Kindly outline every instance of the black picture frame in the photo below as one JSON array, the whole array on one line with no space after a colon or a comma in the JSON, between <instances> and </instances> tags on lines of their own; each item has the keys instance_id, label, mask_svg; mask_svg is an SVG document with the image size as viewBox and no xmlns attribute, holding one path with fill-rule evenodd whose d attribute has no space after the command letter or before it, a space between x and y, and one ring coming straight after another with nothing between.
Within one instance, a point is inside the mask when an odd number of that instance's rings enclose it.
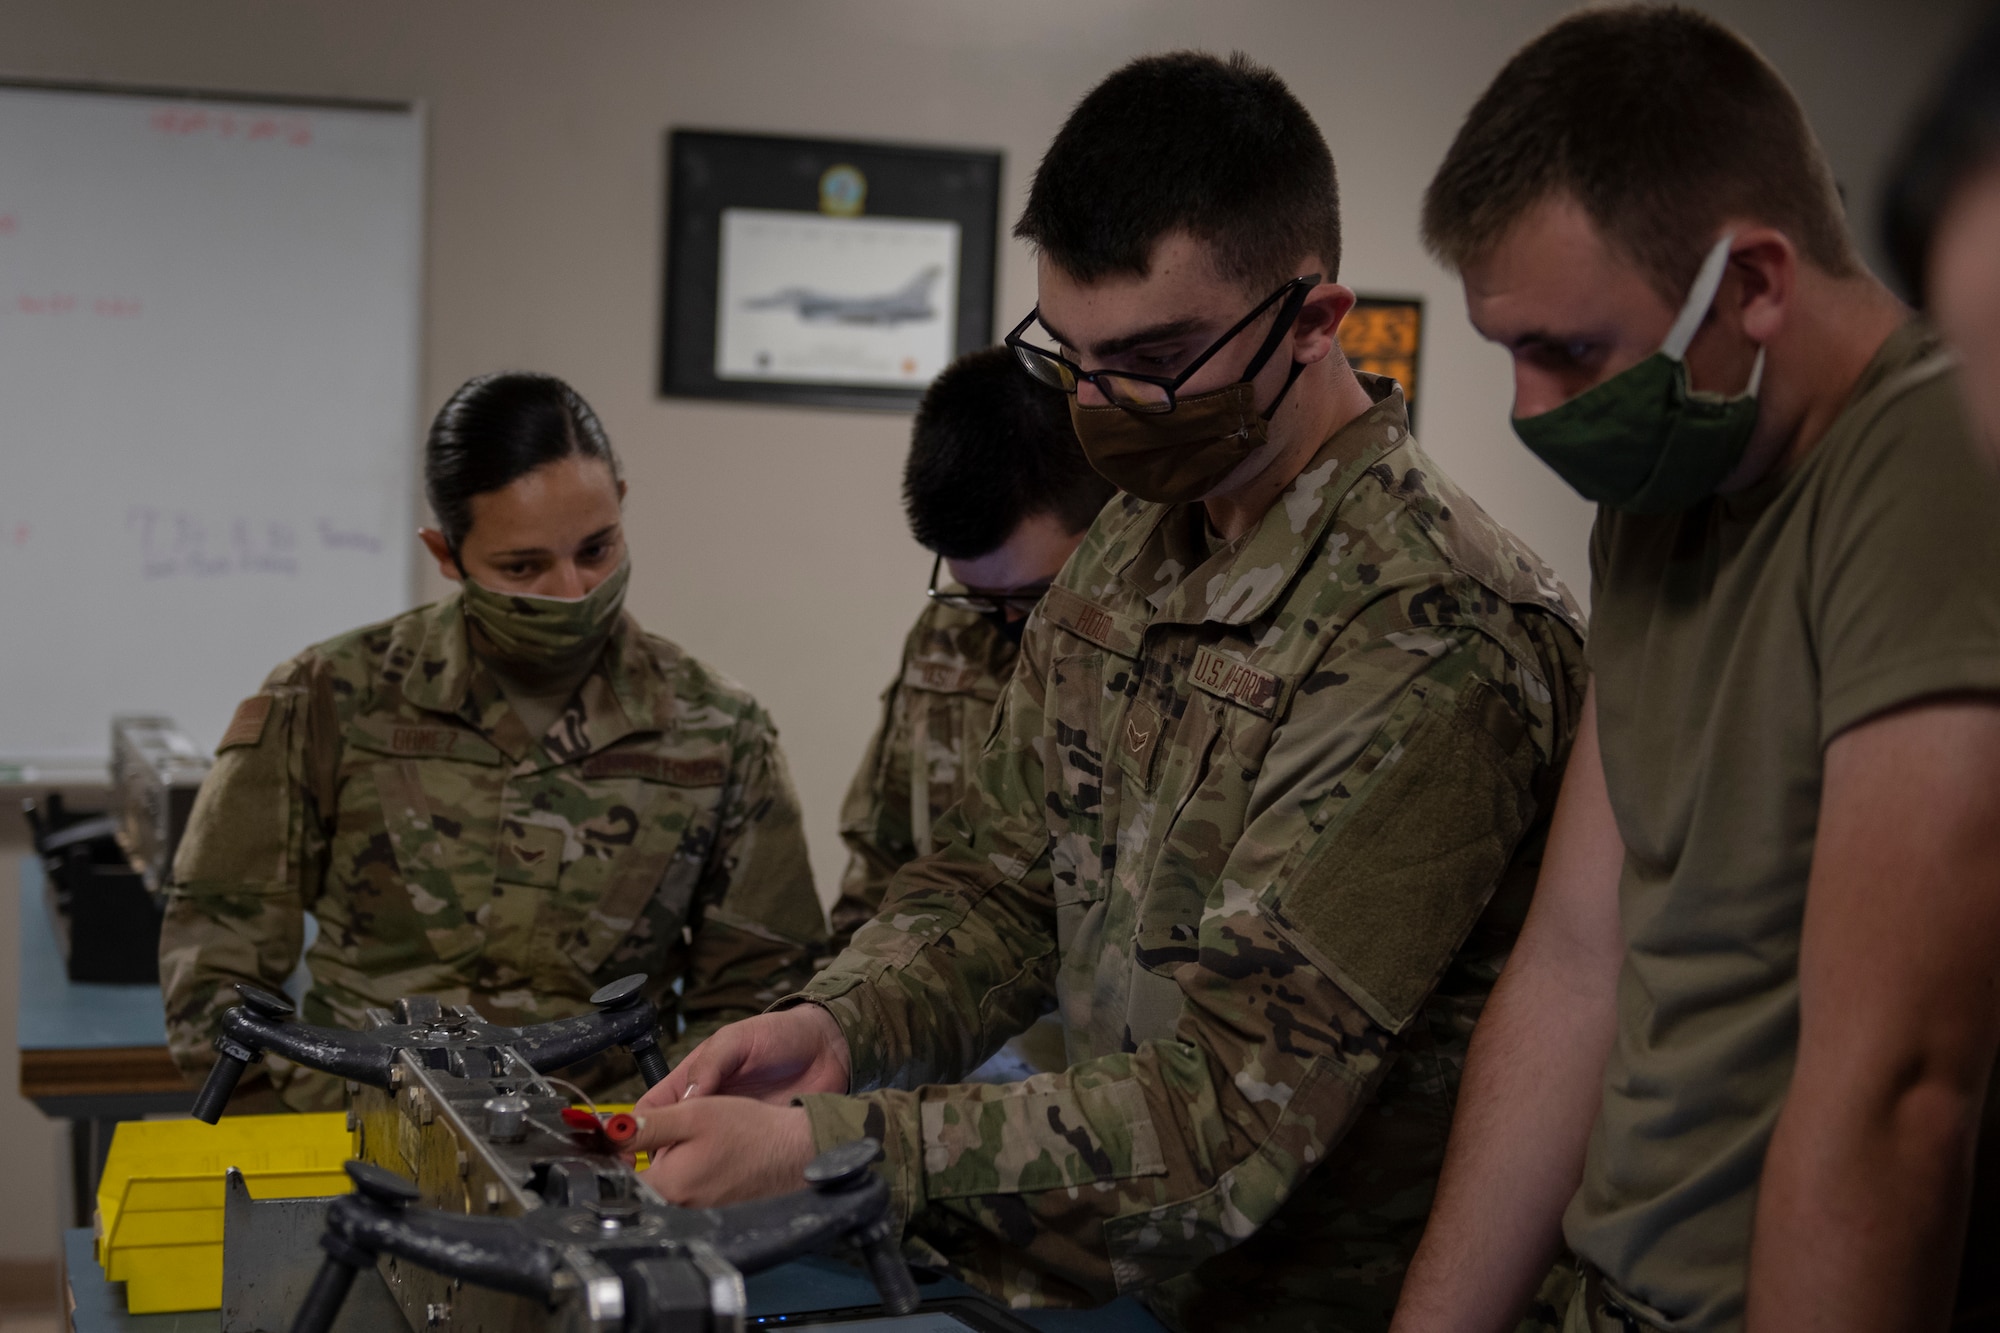
<instances>
[{"instance_id":1,"label":"black picture frame","mask_svg":"<svg viewBox=\"0 0 2000 1333\"><path fill-rule=\"evenodd\" d=\"M716 345L723 209L747 208L822 214L822 185L833 168L851 165L866 179L862 217L955 221L960 229L953 356L993 343L1002 152L683 129L668 134L665 259L658 392L664 396L903 411L914 410L923 387L727 380L716 375Z\"/></svg>"}]
</instances>

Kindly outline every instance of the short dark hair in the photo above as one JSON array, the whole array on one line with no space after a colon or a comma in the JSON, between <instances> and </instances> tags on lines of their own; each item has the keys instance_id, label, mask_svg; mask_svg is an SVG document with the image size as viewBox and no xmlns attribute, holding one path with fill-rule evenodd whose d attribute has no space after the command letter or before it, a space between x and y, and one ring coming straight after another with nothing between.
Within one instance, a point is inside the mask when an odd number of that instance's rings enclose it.
<instances>
[{"instance_id":1,"label":"short dark hair","mask_svg":"<svg viewBox=\"0 0 2000 1333\"><path fill-rule=\"evenodd\" d=\"M1331 152L1308 112L1277 75L1237 52L1225 60L1206 53L1185 51L1136 59L1100 82L1072 111L1035 172L1028 202L1014 231L1067 273L1086 283L1112 273L1147 275L1154 245L1178 229L1211 246L1222 275L1252 287L1271 287L1291 278L1305 256L1316 255L1329 282L1338 277L1341 239L1337 178Z\"/></svg>"},{"instance_id":2,"label":"short dark hair","mask_svg":"<svg viewBox=\"0 0 2000 1333\"><path fill-rule=\"evenodd\" d=\"M1032 378L1005 347L993 347L959 357L932 382L918 407L904 473L903 497L912 532L919 544L949 559L981 558L1003 544L1024 519L1038 513L1052 513L1071 534L1085 530L1116 489L1089 467L1070 421L1067 395Z\"/></svg>"},{"instance_id":3,"label":"short dark hair","mask_svg":"<svg viewBox=\"0 0 2000 1333\"><path fill-rule=\"evenodd\" d=\"M1916 122L1900 157L1901 165L1885 197L1883 230L1885 250L1908 296L1921 305L1927 298L1929 253L1936 229L1959 186L1977 169L2000 158L2000 6L1991 11L1951 66L1929 105Z\"/></svg>"},{"instance_id":4,"label":"short dark hair","mask_svg":"<svg viewBox=\"0 0 2000 1333\"><path fill-rule=\"evenodd\" d=\"M560 379L542 374L511 372L474 377L454 392L435 416L425 446L425 493L449 547L456 552L471 526L471 499L503 488L524 475L551 462L578 455L604 461L616 481L620 475L619 461L596 415L576 391Z\"/></svg>"},{"instance_id":5,"label":"short dark hair","mask_svg":"<svg viewBox=\"0 0 2000 1333\"><path fill-rule=\"evenodd\" d=\"M1573 196L1613 246L1637 264L1664 298L1679 305L1727 219L1747 216L1782 230L1812 263L1842 277L1859 271L1832 173L1796 99L1777 71L1743 39L1705 15L1677 6L1629 5L1585 10L1555 24L1515 54L1474 105L1426 192L1421 224L1426 247L1457 269L1489 252L1529 209L1559 194Z\"/></svg>"}]
</instances>

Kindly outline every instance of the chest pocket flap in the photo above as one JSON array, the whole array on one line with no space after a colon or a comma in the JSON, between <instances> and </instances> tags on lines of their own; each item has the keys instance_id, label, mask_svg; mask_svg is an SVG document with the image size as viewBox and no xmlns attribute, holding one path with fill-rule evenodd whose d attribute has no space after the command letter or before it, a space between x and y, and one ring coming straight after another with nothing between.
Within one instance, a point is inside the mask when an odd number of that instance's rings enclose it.
<instances>
[{"instance_id":1,"label":"chest pocket flap","mask_svg":"<svg viewBox=\"0 0 2000 1333\"><path fill-rule=\"evenodd\" d=\"M989 673L976 664L954 657L914 657L906 662L901 682L905 688L937 694L970 695L990 702L998 699L999 684Z\"/></svg>"},{"instance_id":2,"label":"chest pocket flap","mask_svg":"<svg viewBox=\"0 0 2000 1333\"><path fill-rule=\"evenodd\" d=\"M639 925L651 906L677 923L685 918L714 841L725 786L730 774L729 751L719 747L661 753L656 750L614 750L590 756L577 766L583 779L610 795L620 792L631 802L636 822L630 843L609 860L606 877L588 905L581 904L583 917L563 944L565 952L586 972L595 971Z\"/></svg>"}]
</instances>

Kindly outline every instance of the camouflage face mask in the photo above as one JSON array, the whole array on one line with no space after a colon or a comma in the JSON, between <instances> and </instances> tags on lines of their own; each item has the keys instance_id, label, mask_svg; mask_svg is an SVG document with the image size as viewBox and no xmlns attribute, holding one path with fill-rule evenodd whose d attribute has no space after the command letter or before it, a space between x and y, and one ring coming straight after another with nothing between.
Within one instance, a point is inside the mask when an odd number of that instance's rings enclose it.
<instances>
[{"instance_id":1,"label":"camouflage face mask","mask_svg":"<svg viewBox=\"0 0 2000 1333\"><path fill-rule=\"evenodd\" d=\"M1684 355L1719 290L1733 236L1724 236L1707 256L1680 314L1658 352L1545 413L1512 419L1513 429L1522 442L1586 499L1635 514L1666 514L1687 508L1713 493L1741 461L1757 420L1765 350L1760 348L1747 388L1736 397L1690 389Z\"/></svg>"},{"instance_id":2,"label":"camouflage face mask","mask_svg":"<svg viewBox=\"0 0 2000 1333\"><path fill-rule=\"evenodd\" d=\"M589 668L611 635L620 614L630 574L629 555L615 572L583 598L563 599L492 591L468 577L461 582L464 607L478 650L497 665L531 684L539 680L553 683L569 679Z\"/></svg>"}]
</instances>

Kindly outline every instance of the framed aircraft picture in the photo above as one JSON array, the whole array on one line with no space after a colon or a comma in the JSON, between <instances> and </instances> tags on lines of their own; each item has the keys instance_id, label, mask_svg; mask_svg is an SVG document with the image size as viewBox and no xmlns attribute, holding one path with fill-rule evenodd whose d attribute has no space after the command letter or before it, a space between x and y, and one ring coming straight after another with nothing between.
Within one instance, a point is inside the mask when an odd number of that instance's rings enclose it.
<instances>
[{"instance_id":1,"label":"framed aircraft picture","mask_svg":"<svg viewBox=\"0 0 2000 1333\"><path fill-rule=\"evenodd\" d=\"M992 343L1001 154L989 152L675 129L668 140L668 216L660 390L665 395L902 410L912 409L931 379L959 353Z\"/></svg>"},{"instance_id":2,"label":"framed aircraft picture","mask_svg":"<svg viewBox=\"0 0 2000 1333\"><path fill-rule=\"evenodd\" d=\"M1403 389L1412 428L1415 428L1423 309L1422 298L1359 295L1356 304L1338 328L1340 347L1353 369L1383 375L1398 381Z\"/></svg>"}]
</instances>

